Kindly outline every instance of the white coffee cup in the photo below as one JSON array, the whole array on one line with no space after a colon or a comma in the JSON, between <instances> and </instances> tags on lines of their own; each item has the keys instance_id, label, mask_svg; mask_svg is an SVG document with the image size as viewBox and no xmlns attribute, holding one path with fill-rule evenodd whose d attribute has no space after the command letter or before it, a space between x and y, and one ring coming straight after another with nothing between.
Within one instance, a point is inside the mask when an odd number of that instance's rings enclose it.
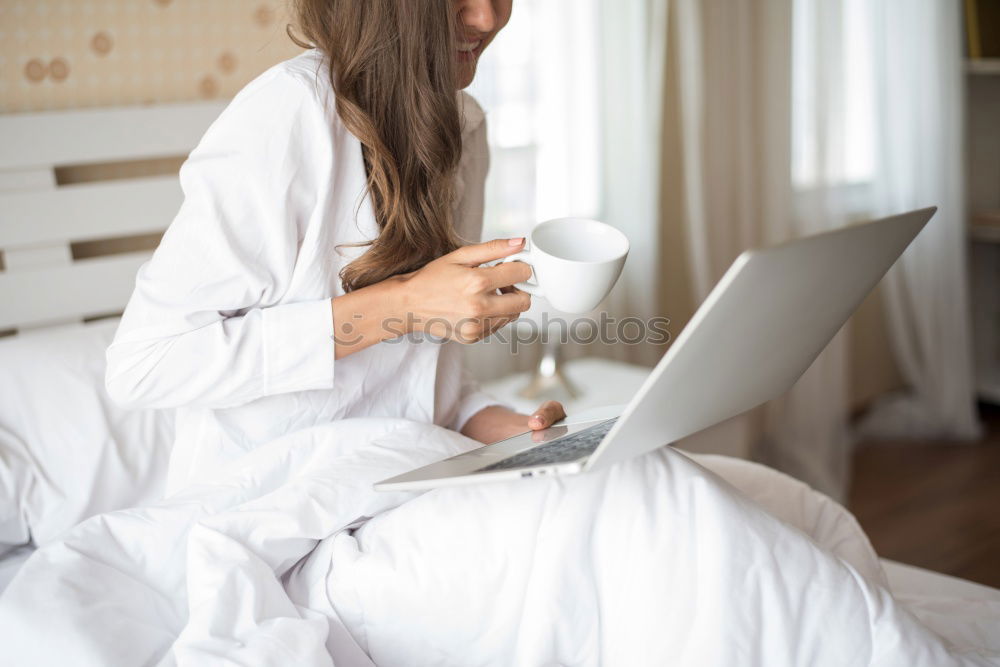
<instances>
[{"instance_id":1,"label":"white coffee cup","mask_svg":"<svg viewBox=\"0 0 1000 667\"><path fill-rule=\"evenodd\" d=\"M504 259L504 262L521 261L532 267L535 282L516 283L516 287L530 294L543 297L556 309L570 313L583 313L593 310L608 295L622 271L629 249L628 239L622 232L602 222L583 218L559 218L540 223L529 233L525 250Z\"/></svg>"}]
</instances>

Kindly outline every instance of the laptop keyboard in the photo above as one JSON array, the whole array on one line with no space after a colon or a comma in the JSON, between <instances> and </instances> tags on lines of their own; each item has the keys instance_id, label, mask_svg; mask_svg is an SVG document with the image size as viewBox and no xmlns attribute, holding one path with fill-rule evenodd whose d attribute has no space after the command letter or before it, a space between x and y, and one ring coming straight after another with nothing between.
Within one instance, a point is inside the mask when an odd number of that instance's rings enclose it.
<instances>
[{"instance_id":1,"label":"laptop keyboard","mask_svg":"<svg viewBox=\"0 0 1000 667\"><path fill-rule=\"evenodd\" d=\"M595 450L618 419L614 418L544 444L513 455L500 461L478 469L473 472L486 472L536 466L574 461L590 454Z\"/></svg>"}]
</instances>

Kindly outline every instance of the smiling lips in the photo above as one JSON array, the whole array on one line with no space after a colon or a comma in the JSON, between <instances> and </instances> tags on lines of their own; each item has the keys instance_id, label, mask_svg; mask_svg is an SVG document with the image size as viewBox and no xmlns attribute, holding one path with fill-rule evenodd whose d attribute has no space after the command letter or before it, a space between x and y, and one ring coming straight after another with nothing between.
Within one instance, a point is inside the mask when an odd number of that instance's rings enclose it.
<instances>
[{"instance_id":1,"label":"smiling lips","mask_svg":"<svg viewBox=\"0 0 1000 667\"><path fill-rule=\"evenodd\" d=\"M478 54L478 50L482 43L482 40L477 40L475 41L458 41L456 45L458 54L458 59L462 61L473 60Z\"/></svg>"}]
</instances>

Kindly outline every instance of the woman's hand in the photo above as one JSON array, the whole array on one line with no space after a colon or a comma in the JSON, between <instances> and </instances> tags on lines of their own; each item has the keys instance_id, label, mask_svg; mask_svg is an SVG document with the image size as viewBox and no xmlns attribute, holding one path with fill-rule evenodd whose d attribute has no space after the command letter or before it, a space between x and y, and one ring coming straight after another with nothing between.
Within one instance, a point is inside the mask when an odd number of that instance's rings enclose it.
<instances>
[{"instance_id":1,"label":"woman's hand","mask_svg":"<svg viewBox=\"0 0 1000 667\"><path fill-rule=\"evenodd\" d=\"M512 262L489 267L480 267L484 263L504 258L520 251L524 245L524 238L494 240L460 248L429 263L417 271L397 277L396 289L402 300L407 331L421 331L463 343L475 343L516 319L531 306L530 295L513 287L515 283L527 280L531 275L531 267L521 262Z\"/></svg>"},{"instance_id":2,"label":"woman's hand","mask_svg":"<svg viewBox=\"0 0 1000 667\"><path fill-rule=\"evenodd\" d=\"M499 441L529 431L540 431L550 427L556 422L567 416L563 407L558 401L547 401L530 415L520 414L499 406L488 407L478 412L469 419L461 430L466 436L487 444Z\"/></svg>"},{"instance_id":3,"label":"woman's hand","mask_svg":"<svg viewBox=\"0 0 1000 667\"><path fill-rule=\"evenodd\" d=\"M530 307L530 295L511 286L531 277L531 267L521 262L512 262L491 267L479 267L484 263L510 256L524 248L524 238L494 240L460 248L429 263L417 271L397 276L331 299L334 330L335 359L339 359L377 343L416 331L420 331L465 343L477 342L517 318Z\"/></svg>"}]
</instances>

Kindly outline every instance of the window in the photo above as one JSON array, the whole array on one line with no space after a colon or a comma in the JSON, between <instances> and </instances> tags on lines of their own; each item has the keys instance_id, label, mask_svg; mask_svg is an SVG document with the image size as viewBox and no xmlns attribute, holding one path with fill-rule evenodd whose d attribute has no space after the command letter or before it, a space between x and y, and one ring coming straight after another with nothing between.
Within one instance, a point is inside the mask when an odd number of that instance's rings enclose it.
<instances>
[{"instance_id":1,"label":"window","mask_svg":"<svg viewBox=\"0 0 1000 667\"><path fill-rule=\"evenodd\" d=\"M828 3L823 0L794 0L793 10L792 79L792 183L798 191L829 187L848 188L870 184L875 172L875 106L873 19L874 6L867 0L844 0L838 3Z\"/></svg>"},{"instance_id":2,"label":"window","mask_svg":"<svg viewBox=\"0 0 1000 667\"><path fill-rule=\"evenodd\" d=\"M487 182L484 238L523 234L540 220L571 215L596 217L600 209L600 107L598 100L599 70L597 0L517 0L509 24L482 55L475 81L469 89L486 111L492 164Z\"/></svg>"}]
</instances>

